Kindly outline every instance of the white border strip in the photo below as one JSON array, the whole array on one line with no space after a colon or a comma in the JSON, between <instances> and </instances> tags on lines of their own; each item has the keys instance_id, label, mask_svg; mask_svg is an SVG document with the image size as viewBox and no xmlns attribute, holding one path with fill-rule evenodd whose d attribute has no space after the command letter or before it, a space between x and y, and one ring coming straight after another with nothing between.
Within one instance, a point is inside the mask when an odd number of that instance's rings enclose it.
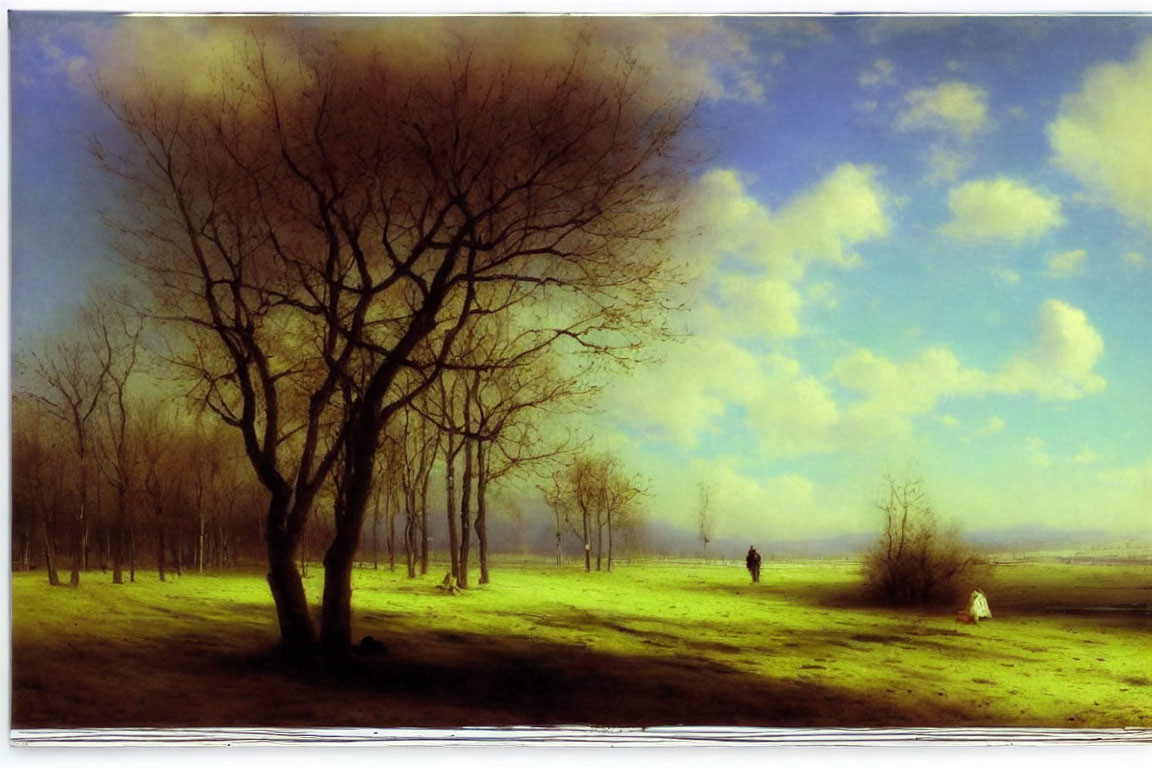
<instances>
[{"instance_id":1,"label":"white border strip","mask_svg":"<svg viewBox=\"0 0 1152 768\"><path fill-rule=\"evenodd\" d=\"M1152 744L1152 728L1082 729L976 728L818 729L707 727L599 728L584 726L568 726L557 728L470 728L453 730L340 728L321 729L261 728L113 729L14 729L9 733L12 746L88 747L161 746L533 746L565 747L586 746L816 746L861 746L884 747L940 745L992 746L1039 745L1065 746L1093 744Z\"/></svg>"}]
</instances>

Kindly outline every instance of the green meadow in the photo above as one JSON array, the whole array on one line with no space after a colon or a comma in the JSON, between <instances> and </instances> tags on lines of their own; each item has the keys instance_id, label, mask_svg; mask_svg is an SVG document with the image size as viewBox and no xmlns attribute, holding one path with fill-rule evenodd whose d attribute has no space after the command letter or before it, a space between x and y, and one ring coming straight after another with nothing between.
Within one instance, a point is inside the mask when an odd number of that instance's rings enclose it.
<instances>
[{"instance_id":1,"label":"green meadow","mask_svg":"<svg viewBox=\"0 0 1152 768\"><path fill-rule=\"evenodd\" d=\"M86 574L79 588L49 587L42 573L14 573L13 578L13 727L236 725L426 727L529 724L823 726L911 726L1152 727L1151 567L1129 565L1071 565L1037 562L1000 566L981 583L995 617L976 626L957 623L948 610L891 610L869 605L859 591L859 564L848 560L767 562L761 584L751 585L743 568L731 563L643 562L600 573L536 562L496 560L492 584L447 596L435 588L446 567L411 581L398 571L360 569L355 575L355 638L370 634L386 646L385 654L358 656L344 669L293 667L273 653L277 625L266 586L259 572L186 575L161 584L152 573L138 573L136 583L116 586L101 573ZM318 606L322 572L315 567L305 582Z\"/></svg>"}]
</instances>

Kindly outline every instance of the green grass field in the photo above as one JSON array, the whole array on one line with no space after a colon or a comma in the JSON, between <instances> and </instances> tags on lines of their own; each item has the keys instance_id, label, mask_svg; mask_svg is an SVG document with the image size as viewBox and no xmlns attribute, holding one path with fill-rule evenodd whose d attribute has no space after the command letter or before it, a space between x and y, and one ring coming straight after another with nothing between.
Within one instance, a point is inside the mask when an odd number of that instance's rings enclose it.
<instances>
[{"instance_id":1,"label":"green grass field","mask_svg":"<svg viewBox=\"0 0 1152 768\"><path fill-rule=\"evenodd\" d=\"M355 583L355 636L372 635L387 645L387 656L358 658L344 671L290 668L270 652L276 638L274 612L260 574L188 575L163 584L144 572L135 584L114 586L104 574L87 574L79 588L50 588L41 572L13 574L13 727L238 725L428 727L523 724L837 726L913 726L1152 727L1152 618L1148 611L1152 567L1043 564L1000 566L983 584L995 618L975 626L957 624L949 611L897 611L867 606L858 593L858 565L847 561L766 562L762 584L750 585L743 569L734 565L645 563L592 574L542 563L496 562L492 584L450 597L435 589L445 567L411 581L398 572L358 570ZM318 601L322 572L314 568L306 582L310 597Z\"/></svg>"}]
</instances>

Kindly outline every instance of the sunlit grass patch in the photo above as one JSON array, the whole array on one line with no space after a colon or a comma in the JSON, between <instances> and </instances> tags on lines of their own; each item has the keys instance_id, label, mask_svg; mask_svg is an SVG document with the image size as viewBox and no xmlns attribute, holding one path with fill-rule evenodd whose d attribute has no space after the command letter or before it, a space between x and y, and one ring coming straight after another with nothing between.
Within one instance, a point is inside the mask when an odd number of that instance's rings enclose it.
<instances>
[{"instance_id":1,"label":"sunlit grass patch","mask_svg":"<svg viewBox=\"0 0 1152 768\"><path fill-rule=\"evenodd\" d=\"M954 623L952 611L882 610L857 599L860 567L852 561L771 563L756 586L737 564L644 563L599 573L535 562L496 563L492 583L452 597L434 589L447 566L436 563L428 576L410 580L400 572L359 568L354 574L354 637L373 635L389 652L344 681L316 671L288 671L269 655L277 637L275 614L261 573L186 575L160 584L151 573L123 586L91 573L78 588L50 588L37 573L13 575L14 715L17 725L169 724L436 725L583 722L612 724L723 723L774 725L1004 725L1100 727L1151 726L1147 614L1085 613L1097 603L1139 605L1152 587L1150 569L1133 566L1016 566L1001 570L986 589L995 618L974 626ZM313 568L304 584L315 605L323 572Z\"/></svg>"}]
</instances>

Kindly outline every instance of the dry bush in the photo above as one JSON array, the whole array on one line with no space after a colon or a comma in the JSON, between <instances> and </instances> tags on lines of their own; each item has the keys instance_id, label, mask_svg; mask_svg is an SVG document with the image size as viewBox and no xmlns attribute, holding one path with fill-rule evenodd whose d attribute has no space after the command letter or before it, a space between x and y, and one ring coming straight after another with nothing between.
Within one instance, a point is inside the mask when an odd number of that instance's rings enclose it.
<instances>
[{"instance_id":1,"label":"dry bush","mask_svg":"<svg viewBox=\"0 0 1152 768\"><path fill-rule=\"evenodd\" d=\"M963 543L956 527L941 528L934 512L928 503L920 478L900 479L886 476L886 486L875 506L884 514L885 530L865 561L864 574L867 587L879 600L896 605L935 605L952 604L962 599L971 582L978 561Z\"/></svg>"}]
</instances>

